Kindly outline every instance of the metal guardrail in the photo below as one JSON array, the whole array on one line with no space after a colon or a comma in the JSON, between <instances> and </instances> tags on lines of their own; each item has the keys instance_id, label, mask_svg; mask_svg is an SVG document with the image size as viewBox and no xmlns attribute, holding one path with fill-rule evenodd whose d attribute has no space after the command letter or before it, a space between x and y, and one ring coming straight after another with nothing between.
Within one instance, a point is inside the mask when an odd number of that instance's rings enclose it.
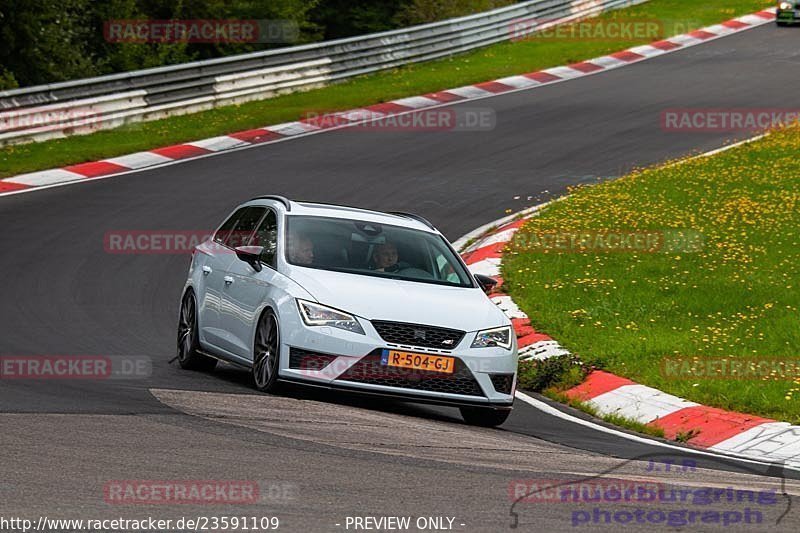
<instances>
[{"instance_id":1,"label":"metal guardrail","mask_svg":"<svg viewBox=\"0 0 800 533\"><path fill-rule=\"evenodd\" d=\"M350 38L79 80L4 91L0 91L0 146L79 134L115 127L128 122L150 120L264 98L299 90L306 90L357 76L412 63L437 59L519 37L528 32L539 31L558 24L595 15L605 11L642 3L648 0L531 0L482 13L419 26Z\"/></svg>"}]
</instances>

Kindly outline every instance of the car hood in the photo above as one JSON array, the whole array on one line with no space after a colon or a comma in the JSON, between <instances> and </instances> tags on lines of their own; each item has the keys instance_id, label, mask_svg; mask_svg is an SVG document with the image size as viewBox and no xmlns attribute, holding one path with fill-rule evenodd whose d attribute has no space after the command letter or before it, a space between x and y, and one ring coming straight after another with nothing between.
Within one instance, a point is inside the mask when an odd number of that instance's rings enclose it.
<instances>
[{"instance_id":1,"label":"car hood","mask_svg":"<svg viewBox=\"0 0 800 533\"><path fill-rule=\"evenodd\" d=\"M369 320L382 320L429 325L469 331L484 329L511 323L506 316L479 288L463 288L328 271L294 266L290 276L321 304L336 308Z\"/></svg>"}]
</instances>

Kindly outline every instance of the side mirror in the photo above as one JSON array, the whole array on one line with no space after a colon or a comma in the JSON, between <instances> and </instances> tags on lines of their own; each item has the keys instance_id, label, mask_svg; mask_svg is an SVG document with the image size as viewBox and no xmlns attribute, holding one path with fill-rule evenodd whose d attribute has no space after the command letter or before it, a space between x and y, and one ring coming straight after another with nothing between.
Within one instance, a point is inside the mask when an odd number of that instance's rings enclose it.
<instances>
[{"instance_id":1,"label":"side mirror","mask_svg":"<svg viewBox=\"0 0 800 533\"><path fill-rule=\"evenodd\" d=\"M491 293L491 292L497 284L497 281L493 278L485 275L479 274L475 274L474 276L479 285L483 291L487 294Z\"/></svg>"},{"instance_id":2,"label":"side mirror","mask_svg":"<svg viewBox=\"0 0 800 533\"><path fill-rule=\"evenodd\" d=\"M234 249L239 259L249 264L256 272L260 272L263 268L260 261L260 257L263 251L263 247L259 246L241 246Z\"/></svg>"}]
</instances>

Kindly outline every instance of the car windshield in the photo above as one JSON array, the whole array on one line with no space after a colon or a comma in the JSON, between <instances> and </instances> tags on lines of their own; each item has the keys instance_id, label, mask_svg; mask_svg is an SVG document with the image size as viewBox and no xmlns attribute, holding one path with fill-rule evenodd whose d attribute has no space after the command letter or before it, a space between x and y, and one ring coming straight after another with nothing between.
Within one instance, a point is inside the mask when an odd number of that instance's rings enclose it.
<instances>
[{"instance_id":1,"label":"car windshield","mask_svg":"<svg viewBox=\"0 0 800 533\"><path fill-rule=\"evenodd\" d=\"M285 256L288 263L295 265L333 271L463 287L475 287L471 277L450 247L440 235L396 226L355 220L323 217L292 215L287 218Z\"/></svg>"}]
</instances>

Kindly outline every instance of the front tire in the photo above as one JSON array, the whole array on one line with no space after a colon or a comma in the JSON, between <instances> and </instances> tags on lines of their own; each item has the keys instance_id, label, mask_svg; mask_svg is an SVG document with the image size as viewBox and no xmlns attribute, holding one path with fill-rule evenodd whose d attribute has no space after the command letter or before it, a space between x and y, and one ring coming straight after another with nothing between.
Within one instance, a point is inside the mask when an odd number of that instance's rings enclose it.
<instances>
[{"instance_id":1,"label":"front tire","mask_svg":"<svg viewBox=\"0 0 800 533\"><path fill-rule=\"evenodd\" d=\"M262 392L276 392L278 384L277 382L278 374L280 338L277 318L272 310L267 310L260 318L256 331L254 345L254 359L252 371L255 388Z\"/></svg>"},{"instance_id":2,"label":"front tire","mask_svg":"<svg viewBox=\"0 0 800 533\"><path fill-rule=\"evenodd\" d=\"M187 291L182 301L178 327L177 344L178 362L183 369L193 370L210 371L216 367L217 360L203 355L199 352L199 338L197 316L197 305L192 291Z\"/></svg>"},{"instance_id":3,"label":"front tire","mask_svg":"<svg viewBox=\"0 0 800 533\"><path fill-rule=\"evenodd\" d=\"M461 407L460 410L462 417L467 424L482 427L495 427L503 424L507 419L511 413L511 409L497 409L478 407Z\"/></svg>"}]
</instances>

